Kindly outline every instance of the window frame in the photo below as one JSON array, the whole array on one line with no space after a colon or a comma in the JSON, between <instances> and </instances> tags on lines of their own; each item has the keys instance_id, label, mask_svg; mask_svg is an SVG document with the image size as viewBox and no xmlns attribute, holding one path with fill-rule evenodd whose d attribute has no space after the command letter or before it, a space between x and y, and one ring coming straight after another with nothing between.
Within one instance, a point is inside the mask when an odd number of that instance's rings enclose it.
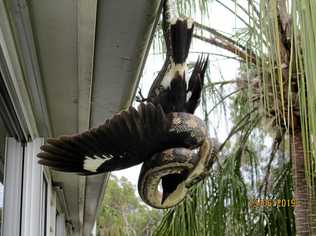
<instances>
[{"instance_id":1,"label":"window frame","mask_svg":"<svg viewBox=\"0 0 316 236\"><path fill-rule=\"evenodd\" d=\"M21 217L22 207L21 203L22 195L23 173L23 163L24 149L22 144L17 141L13 138L6 138L5 157L4 183L3 214L3 220L2 235L19 236L21 231ZM13 224L16 227L12 227Z\"/></svg>"}]
</instances>

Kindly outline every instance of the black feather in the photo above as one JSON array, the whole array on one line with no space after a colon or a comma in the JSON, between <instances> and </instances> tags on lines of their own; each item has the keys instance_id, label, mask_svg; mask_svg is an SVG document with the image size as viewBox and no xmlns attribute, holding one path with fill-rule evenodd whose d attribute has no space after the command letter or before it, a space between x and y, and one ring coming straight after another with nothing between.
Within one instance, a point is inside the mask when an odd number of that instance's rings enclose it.
<instances>
[{"instance_id":1,"label":"black feather","mask_svg":"<svg viewBox=\"0 0 316 236\"><path fill-rule=\"evenodd\" d=\"M208 64L208 56L204 59L203 57L199 57L196 63L190 78L189 81L188 89L187 93L191 93L191 96L187 102L186 100L185 108L185 112L191 113L193 114L199 104L201 96L201 94L204 84L204 80L205 74Z\"/></svg>"},{"instance_id":2,"label":"black feather","mask_svg":"<svg viewBox=\"0 0 316 236\"><path fill-rule=\"evenodd\" d=\"M97 173L122 169L139 164L156 152L164 150L171 144L166 140L170 124L161 107L149 103L147 104L140 104L138 111L133 107L128 110L115 115L104 124L98 127L76 135L61 136L59 139L48 139L47 143L40 148L44 151L38 154L39 159L39 163L52 167L53 169L71 172L75 172L84 175L96 173L83 169L84 161L88 158L92 159L96 158L104 159L103 155L111 158L107 160L97 169Z\"/></svg>"}]
</instances>

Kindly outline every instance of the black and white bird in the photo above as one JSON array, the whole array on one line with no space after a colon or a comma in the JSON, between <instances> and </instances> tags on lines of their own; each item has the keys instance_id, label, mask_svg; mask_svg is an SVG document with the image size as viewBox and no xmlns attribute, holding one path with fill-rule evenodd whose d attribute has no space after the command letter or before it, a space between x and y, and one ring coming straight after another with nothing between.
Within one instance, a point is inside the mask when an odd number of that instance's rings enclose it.
<instances>
[{"instance_id":1,"label":"black and white bird","mask_svg":"<svg viewBox=\"0 0 316 236\"><path fill-rule=\"evenodd\" d=\"M193 35L194 23L191 18L183 18L177 17L174 9L174 5L171 5L169 0L164 2L163 13L163 19L162 23L163 33L166 45L166 58L163 66L153 83L149 91L148 96L145 100L151 102L156 105L161 105L165 113L176 112L184 112L193 114L200 103L201 94L204 84L204 78L208 62L208 57L204 58L200 55L193 69L191 76L189 77L188 72L187 59ZM180 183L186 178L187 174L183 172L184 173L172 174L162 177L162 186L163 190L162 203L177 187L179 183Z\"/></svg>"},{"instance_id":2,"label":"black and white bird","mask_svg":"<svg viewBox=\"0 0 316 236\"><path fill-rule=\"evenodd\" d=\"M208 62L208 58L199 57L190 76L188 75L187 60L193 33L194 24L190 18L181 18L173 16L170 11L169 1L165 0L163 16L163 28L167 51L166 59L162 69L153 83L146 99L142 102L137 110L132 107L113 116L102 125L79 134L69 135L48 139L46 144L41 147L42 152L38 154L39 163L59 171L72 172L82 175L90 175L128 168L144 162L155 153L172 148L181 147L192 147L192 137L185 132L181 135L176 135L169 130L173 122L167 114L175 112L183 112L193 114L199 103L204 82L204 77ZM168 175L162 178L163 195L162 202L174 191L180 182L186 177L187 173Z\"/></svg>"},{"instance_id":3,"label":"black and white bird","mask_svg":"<svg viewBox=\"0 0 316 236\"><path fill-rule=\"evenodd\" d=\"M144 104L143 102L137 109L131 107L127 110L114 115L111 119L109 119L102 125L79 134L61 136L58 138L49 138L46 144L41 147L42 151L37 156L40 158L39 163L50 167L55 170L76 173L80 175L89 175L119 170L140 164L152 155L158 152L170 148L183 146L185 137L178 137L174 138L169 135L170 122L160 106L155 106L150 103Z\"/></svg>"},{"instance_id":4,"label":"black and white bird","mask_svg":"<svg viewBox=\"0 0 316 236\"><path fill-rule=\"evenodd\" d=\"M166 113L175 112L181 112L194 113L199 103L204 82L204 77L208 62L208 58L199 57L195 65L190 78L188 72L187 59L193 35L194 23L191 18L183 18L177 17L174 10L174 6L170 4L170 1L165 1L163 11L163 19L162 23L163 33L166 45L166 58L163 66L153 83L145 100L153 103L154 104L160 104Z\"/></svg>"}]
</instances>

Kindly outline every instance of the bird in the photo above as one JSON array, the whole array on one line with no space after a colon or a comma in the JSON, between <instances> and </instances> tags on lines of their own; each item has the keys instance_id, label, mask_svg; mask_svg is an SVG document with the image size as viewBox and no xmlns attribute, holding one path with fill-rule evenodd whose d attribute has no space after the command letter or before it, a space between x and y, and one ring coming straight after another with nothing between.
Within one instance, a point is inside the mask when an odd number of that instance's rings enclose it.
<instances>
[{"instance_id":1,"label":"bird","mask_svg":"<svg viewBox=\"0 0 316 236\"><path fill-rule=\"evenodd\" d=\"M137 111L134 107L130 107L127 111L122 111L118 113L97 128L93 128L80 134L68 135L64 135L57 138L51 138L47 139L47 143L41 147L42 152L37 155L40 159L38 163L48 166L56 170L68 172L74 172L80 175L89 175L124 169L142 163L150 156L158 152L169 148L187 146L192 141L188 140L190 135L174 137L170 134L171 120L166 115L160 106L156 106L151 103L141 103Z\"/></svg>"},{"instance_id":2,"label":"bird","mask_svg":"<svg viewBox=\"0 0 316 236\"><path fill-rule=\"evenodd\" d=\"M86 176L128 168L150 160L152 156L165 150L180 148L194 149L201 145L207 135L204 123L196 117L192 115L196 109L199 103L204 83L204 78L208 62L208 57L199 56L190 77L188 75L187 60L193 33L194 22L190 19L171 16L170 11L169 1L165 0L163 11L163 29L167 50L165 63L152 85L146 99L142 99L137 109L131 106L126 110L119 112L99 126L78 134L60 136L59 138L49 138L41 148L42 151L38 154L40 164L48 166L57 171L71 172ZM183 171L179 173L172 173L161 177L163 191L161 199L161 206L175 190L189 175L188 171ZM150 205L150 199L145 199Z\"/></svg>"},{"instance_id":3,"label":"bird","mask_svg":"<svg viewBox=\"0 0 316 236\"><path fill-rule=\"evenodd\" d=\"M187 62L186 61L188 56L193 34L194 26L194 21L190 18L182 18L172 15L170 1L164 1L162 26L166 47L166 56L165 61L161 69L153 83L149 91L146 101L161 105L166 114L173 112L184 112L192 114L194 113L200 102L201 94L204 84L205 73L208 65L208 57L199 56L189 79ZM162 204L175 190L179 184L185 180L188 175L184 170L183 172L174 174L169 174L161 178L161 183L163 191L162 198Z\"/></svg>"},{"instance_id":4,"label":"bird","mask_svg":"<svg viewBox=\"0 0 316 236\"><path fill-rule=\"evenodd\" d=\"M147 101L156 105L160 103L165 113L176 112L187 112L193 114L200 101L201 93L204 83L204 78L208 63L208 57L204 58L200 55L189 78L188 72L187 59L192 39L194 27L194 21L190 18L183 18L172 15L172 7L169 0L164 0L162 26L165 44L166 44L166 55L165 62L151 86L146 99L139 91L138 101Z\"/></svg>"}]
</instances>

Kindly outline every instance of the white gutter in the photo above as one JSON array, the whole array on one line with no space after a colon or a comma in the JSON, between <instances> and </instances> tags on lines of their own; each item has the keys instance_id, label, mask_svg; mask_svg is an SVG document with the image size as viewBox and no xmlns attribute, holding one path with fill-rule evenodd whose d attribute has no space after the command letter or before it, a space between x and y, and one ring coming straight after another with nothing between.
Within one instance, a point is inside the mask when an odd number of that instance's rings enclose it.
<instances>
[{"instance_id":1,"label":"white gutter","mask_svg":"<svg viewBox=\"0 0 316 236\"><path fill-rule=\"evenodd\" d=\"M78 131L81 132L90 128L91 99L94 58L95 36L96 23L97 7L97 0L85 1L87 0L79 0L77 3L77 24L78 30L77 41L78 63L77 74L78 72ZM81 228L79 234L83 236L83 231L85 208L85 200L86 186L87 182L85 177L79 176L79 195L78 199L79 209L79 220Z\"/></svg>"}]
</instances>

